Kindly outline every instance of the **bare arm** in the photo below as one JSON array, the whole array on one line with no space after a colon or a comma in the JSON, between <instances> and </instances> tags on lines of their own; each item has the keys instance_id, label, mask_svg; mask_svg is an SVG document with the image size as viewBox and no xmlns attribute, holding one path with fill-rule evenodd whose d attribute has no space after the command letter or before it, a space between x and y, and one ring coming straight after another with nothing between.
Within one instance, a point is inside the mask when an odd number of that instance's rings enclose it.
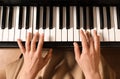
<instances>
[{"instance_id":1,"label":"bare arm","mask_svg":"<svg viewBox=\"0 0 120 79\"><path fill-rule=\"evenodd\" d=\"M0 73L0 79L6 79L6 75L5 70L2 70L1 68Z\"/></svg>"},{"instance_id":2,"label":"bare arm","mask_svg":"<svg viewBox=\"0 0 120 79\"><path fill-rule=\"evenodd\" d=\"M82 70L84 74L86 79L101 79L98 66L99 65L100 57L100 45L99 36L98 36L96 31L94 29L93 34L93 36L89 35L91 34L87 32L83 32L81 29L80 32L80 37L82 41L82 51L80 51L79 45L76 43L74 43L75 58L79 66Z\"/></svg>"}]
</instances>

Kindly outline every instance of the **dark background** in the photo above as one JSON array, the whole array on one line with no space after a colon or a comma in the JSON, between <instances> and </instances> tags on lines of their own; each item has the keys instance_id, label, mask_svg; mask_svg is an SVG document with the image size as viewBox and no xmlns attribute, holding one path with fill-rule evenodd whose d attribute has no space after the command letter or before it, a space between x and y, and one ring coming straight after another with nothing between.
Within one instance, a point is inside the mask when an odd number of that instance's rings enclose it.
<instances>
[{"instance_id":1,"label":"dark background","mask_svg":"<svg viewBox=\"0 0 120 79\"><path fill-rule=\"evenodd\" d=\"M105 60L116 73L117 75L117 79L120 79L120 47L118 48L101 48L101 53Z\"/></svg>"}]
</instances>

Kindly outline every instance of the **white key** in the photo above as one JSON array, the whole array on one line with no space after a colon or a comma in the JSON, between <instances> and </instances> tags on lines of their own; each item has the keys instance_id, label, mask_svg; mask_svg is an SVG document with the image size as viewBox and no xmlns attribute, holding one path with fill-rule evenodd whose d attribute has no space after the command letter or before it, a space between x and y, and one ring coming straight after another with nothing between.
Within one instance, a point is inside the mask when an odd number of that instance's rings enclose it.
<instances>
[{"instance_id":1,"label":"white key","mask_svg":"<svg viewBox=\"0 0 120 79\"><path fill-rule=\"evenodd\" d=\"M16 18L15 20L16 16L15 10L17 10L15 8L17 7L13 7L13 16L12 23L12 27L13 28L9 29L9 41L15 41L15 30L16 24L15 26L16 22L15 24L16 20L15 22Z\"/></svg>"},{"instance_id":2,"label":"white key","mask_svg":"<svg viewBox=\"0 0 120 79\"><path fill-rule=\"evenodd\" d=\"M46 20L46 29L44 29L44 35L45 35L44 39L45 41L49 41L50 37L49 34L50 36L49 26L49 22L50 14L49 16L50 12L50 7L47 7L47 9L46 14L47 12L46 18L47 22Z\"/></svg>"},{"instance_id":3,"label":"white key","mask_svg":"<svg viewBox=\"0 0 120 79\"><path fill-rule=\"evenodd\" d=\"M97 16L96 11L96 7L93 7L93 23L94 29L91 29L91 33L93 37L93 30L96 30L97 32Z\"/></svg>"},{"instance_id":4,"label":"white key","mask_svg":"<svg viewBox=\"0 0 120 79\"><path fill-rule=\"evenodd\" d=\"M36 29L36 21L38 16L37 15L37 7L34 7L33 20L33 32L35 35L35 33L40 31Z\"/></svg>"},{"instance_id":5,"label":"white key","mask_svg":"<svg viewBox=\"0 0 120 79\"><path fill-rule=\"evenodd\" d=\"M117 18L117 12L116 7L113 7L114 16L114 20L115 32L115 39L116 41L120 41L120 29L118 29Z\"/></svg>"},{"instance_id":6,"label":"white key","mask_svg":"<svg viewBox=\"0 0 120 79\"><path fill-rule=\"evenodd\" d=\"M3 35L3 31L0 27L0 41L2 41Z\"/></svg>"},{"instance_id":7,"label":"white key","mask_svg":"<svg viewBox=\"0 0 120 79\"><path fill-rule=\"evenodd\" d=\"M66 22L66 7L63 7L63 23L62 36L62 41L67 41L67 35Z\"/></svg>"},{"instance_id":8,"label":"white key","mask_svg":"<svg viewBox=\"0 0 120 79\"><path fill-rule=\"evenodd\" d=\"M3 34L3 30L1 29L2 23L2 17L3 13L2 15L3 11L3 7L1 5L0 7L0 41L2 41L3 36L2 38Z\"/></svg>"},{"instance_id":9,"label":"white key","mask_svg":"<svg viewBox=\"0 0 120 79\"><path fill-rule=\"evenodd\" d=\"M29 23L29 29L27 29L27 35L29 31L30 34L31 33L33 33L33 15L34 17L33 13L34 11L32 6L30 6L30 16L29 20L30 18Z\"/></svg>"},{"instance_id":10,"label":"white key","mask_svg":"<svg viewBox=\"0 0 120 79\"><path fill-rule=\"evenodd\" d=\"M109 32L107 28L107 16L106 11L106 7L103 7L103 11L104 21L104 26L103 33L103 37L104 41L109 41Z\"/></svg>"},{"instance_id":11,"label":"white key","mask_svg":"<svg viewBox=\"0 0 120 79\"><path fill-rule=\"evenodd\" d=\"M97 23L96 27L97 25L97 30L98 34L100 37L100 41L103 41L103 31L104 30L100 29L100 11L99 7L96 7L96 19Z\"/></svg>"},{"instance_id":12,"label":"white key","mask_svg":"<svg viewBox=\"0 0 120 79\"><path fill-rule=\"evenodd\" d=\"M59 29L59 25L61 24L59 24L60 16L59 18L60 12L60 11L59 7L56 7L56 41L61 41L62 37L62 31L63 30Z\"/></svg>"},{"instance_id":13,"label":"white key","mask_svg":"<svg viewBox=\"0 0 120 79\"><path fill-rule=\"evenodd\" d=\"M7 7L6 18L6 22L5 27L7 28L3 29L3 39L2 40L4 41L8 41L9 39L8 40L9 36L8 26L8 22L9 18L8 19L9 15L9 9L11 8ZM10 36L13 37L13 35Z\"/></svg>"},{"instance_id":14,"label":"white key","mask_svg":"<svg viewBox=\"0 0 120 79\"><path fill-rule=\"evenodd\" d=\"M74 7L70 6L70 29L66 30L68 31L68 41L73 41L74 39L73 34L74 36L73 27L74 29L73 24L73 17L74 19L73 14L73 8Z\"/></svg>"},{"instance_id":15,"label":"white key","mask_svg":"<svg viewBox=\"0 0 120 79\"><path fill-rule=\"evenodd\" d=\"M96 7L93 7L93 16L94 14L93 19L93 25L95 30L97 30L97 16L96 11Z\"/></svg>"},{"instance_id":16,"label":"white key","mask_svg":"<svg viewBox=\"0 0 120 79\"><path fill-rule=\"evenodd\" d=\"M77 17L79 18L81 18L76 15L76 7L74 5L73 10L73 16L74 16L73 20L74 24L73 22L74 26L73 24L74 30L74 41L79 41L80 40L79 37L80 39L80 34L79 29L75 28L77 27L76 21L77 23Z\"/></svg>"},{"instance_id":17,"label":"white key","mask_svg":"<svg viewBox=\"0 0 120 79\"><path fill-rule=\"evenodd\" d=\"M19 18L20 8L21 7L17 6L15 8L16 19L15 17L15 41L17 41L18 37L20 39L21 30L19 28L19 24L18 26L19 22ZM22 16L21 15L21 17L22 17Z\"/></svg>"},{"instance_id":18,"label":"white key","mask_svg":"<svg viewBox=\"0 0 120 79\"><path fill-rule=\"evenodd\" d=\"M83 28L84 25L83 24L83 7L80 7L80 26L82 30ZM80 41L82 40L80 39L79 37Z\"/></svg>"},{"instance_id":19,"label":"white key","mask_svg":"<svg viewBox=\"0 0 120 79\"><path fill-rule=\"evenodd\" d=\"M54 28L50 29L50 41L55 41L56 39L55 34L56 36L55 32L56 33L55 29L56 31L56 9L57 8L53 7L53 16L54 14L53 19L53 27Z\"/></svg>"},{"instance_id":20,"label":"white key","mask_svg":"<svg viewBox=\"0 0 120 79\"><path fill-rule=\"evenodd\" d=\"M27 10L25 6L23 6L23 17L22 22L23 20L22 24L23 23L21 31L21 39L22 41L26 41L26 36L27 36L26 32L27 32L25 28L26 24L26 10Z\"/></svg>"},{"instance_id":21,"label":"white key","mask_svg":"<svg viewBox=\"0 0 120 79\"><path fill-rule=\"evenodd\" d=\"M0 8L0 29L2 25L2 18L3 14L2 16L3 11L3 7L1 5Z\"/></svg>"},{"instance_id":22,"label":"white key","mask_svg":"<svg viewBox=\"0 0 120 79\"><path fill-rule=\"evenodd\" d=\"M89 26L89 7L86 7L86 21L87 19L86 26L87 24L86 28L87 26L86 31L88 31L90 34L91 32L91 30L89 28L90 24Z\"/></svg>"},{"instance_id":23,"label":"white key","mask_svg":"<svg viewBox=\"0 0 120 79\"><path fill-rule=\"evenodd\" d=\"M114 20L113 11L113 7L110 7L110 13L111 21L110 19L111 23L111 29L107 29L109 30L109 41L115 41L115 35L114 37L115 33L115 29L114 26L115 28L114 24Z\"/></svg>"},{"instance_id":24,"label":"white key","mask_svg":"<svg viewBox=\"0 0 120 79\"><path fill-rule=\"evenodd\" d=\"M83 27L83 7L80 7L80 25L82 29Z\"/></svg>"},{"instance_id":25,"label":"white key","mask_svg":"<svg viewBox=\"0 0 120 79\"><path fill-rule=\"evenodd\" d=\"M43 23L43 7L40 7L40 27L39 32L40 34L44 33L44 30L42 29Z\"/></svg>"},{"instance_id":26,"label":"white key","mask_svg":"<svg viewBox=\"0 0 120 79\"><path fill-rule=\"evenodd\" d=\"M86 23L87 27L86 25L88 31L89 29L89 7L87 5L86 10L86 19L87 21Z\"/></svg>"}]
</instances>

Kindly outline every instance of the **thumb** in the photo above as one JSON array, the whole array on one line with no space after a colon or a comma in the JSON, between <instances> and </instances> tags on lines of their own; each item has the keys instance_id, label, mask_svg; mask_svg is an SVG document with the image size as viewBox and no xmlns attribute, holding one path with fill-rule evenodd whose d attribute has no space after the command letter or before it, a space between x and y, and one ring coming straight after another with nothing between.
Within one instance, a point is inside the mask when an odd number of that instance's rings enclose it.
<instances>
[{"instance_id":1,"label":"thumb","mask_svg":"<svg viewBox=\"0 0 120 79\"><path fill-rule=\"evenodd\" d=\"M81 53L80 50L79 45L75 42L73 44L74 46L74 48L75 58L77 62L80 58Z\"/></svg>"}]
</instances>

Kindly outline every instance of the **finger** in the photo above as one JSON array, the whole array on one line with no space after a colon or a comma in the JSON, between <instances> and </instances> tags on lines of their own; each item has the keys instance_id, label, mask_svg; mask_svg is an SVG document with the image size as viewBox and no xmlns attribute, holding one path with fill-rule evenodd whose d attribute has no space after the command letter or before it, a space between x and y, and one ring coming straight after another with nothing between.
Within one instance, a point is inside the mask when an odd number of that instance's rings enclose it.
<instances>
[{"instance_id":1,"label":"finger","mask_svg":"<svg viewBox=\"0 0 120 79\"><path fill-rule=\"evenodd\" d=\"M75 42L73 44L74 46L75 58L77 62L80 58L81 53L79 47L79 45Z\"/></svg>"},{"instance_id":2,"label":"finger","mask_svg":"<svg viewBox=\"0 0 120 79\"><path fill-rule=\"evenodd\" d=\"M30 50L30 45L31 37L31 33L28 33L27 35L26 44L25 42L26 51L29 52Z\"/></svg>"},{"instance_id":3,"label":"finger","mask_svg":"<svg viewBox=\"0 0 120 79\"><path fill-rule=\"evenodd\" d=\"M38 53L42 51L44 40L44 34L41 34L39 38L38 46L37 47L37 51Z\"/></svg>"},{"instance_id":4,"label":"finger","mask_svg":"<svg viewBox=\"0 0 120 79\"><path fill-rule=\"evenodd\" d=\"M39 36L39 35L38 31L36 34L35 32L35 36L34 34L32 41L31 42L31 50L33 53L36 49L36 43Z\"/></svg>"},{"instance_id":5,"label":"finger","mask_svg":"<svg viewBox=\"0 0 120 79\"><path fill-rule=\"evenodd\" d=\"M91 36L89 31L86 31L85 33L88 44L90 43L90 38Z\"/></svg>"},{"instance_id":6,"label":"finger","mask_svg":"<svg viewBox=\"0 0 120 79\"><path fill-rule=\"evenodd\" d=\"M54 50L50 49L48 53L45 57L44 60L44 64L46 64L51 57L52 55L52 51Z\"/></svg>"},{"instance_id":7,"label":"finger","mask_svg":"<svg viewBox=\"0 0 120 79\"><path fill-rule=\"evenodd\" d=\"M86 37L83 31L84 30L80 30L80 36L82 44L82 46L84 50L88 50L88 45Z\"/></svg>"},{"instance_id":8,"label":"finger","mask_svg":"<svg viewBox=\"0 0 120 79\"><path fill-rule=\"evenodd\" d=\"M90 38L90 52L91 54L95 52L94 44L93 37L92 35Z\"/></svg>"},{"instance_id":9,"label":"finger","mask_svg":"<svg viewBox=\"0 0 120 79\"><path fill-rule=\"evenodd\" d=\"M98 35L97 36L97 31L95 30L93 31L94 39L94 44L96 52L99 52L100 50L100 39Z\"/></svg>"},{"instance_id":10,"label":"finger","mask_svg":"<svg viewBox=\"0 0 120 79\"><path fill-rule=\"evenodd\" d=\"M21 40L19 39L17 39L17 42L20 49L23 54L25 53L25 49L23 45L22 44Z\"/></svg>"}]
</instances>

